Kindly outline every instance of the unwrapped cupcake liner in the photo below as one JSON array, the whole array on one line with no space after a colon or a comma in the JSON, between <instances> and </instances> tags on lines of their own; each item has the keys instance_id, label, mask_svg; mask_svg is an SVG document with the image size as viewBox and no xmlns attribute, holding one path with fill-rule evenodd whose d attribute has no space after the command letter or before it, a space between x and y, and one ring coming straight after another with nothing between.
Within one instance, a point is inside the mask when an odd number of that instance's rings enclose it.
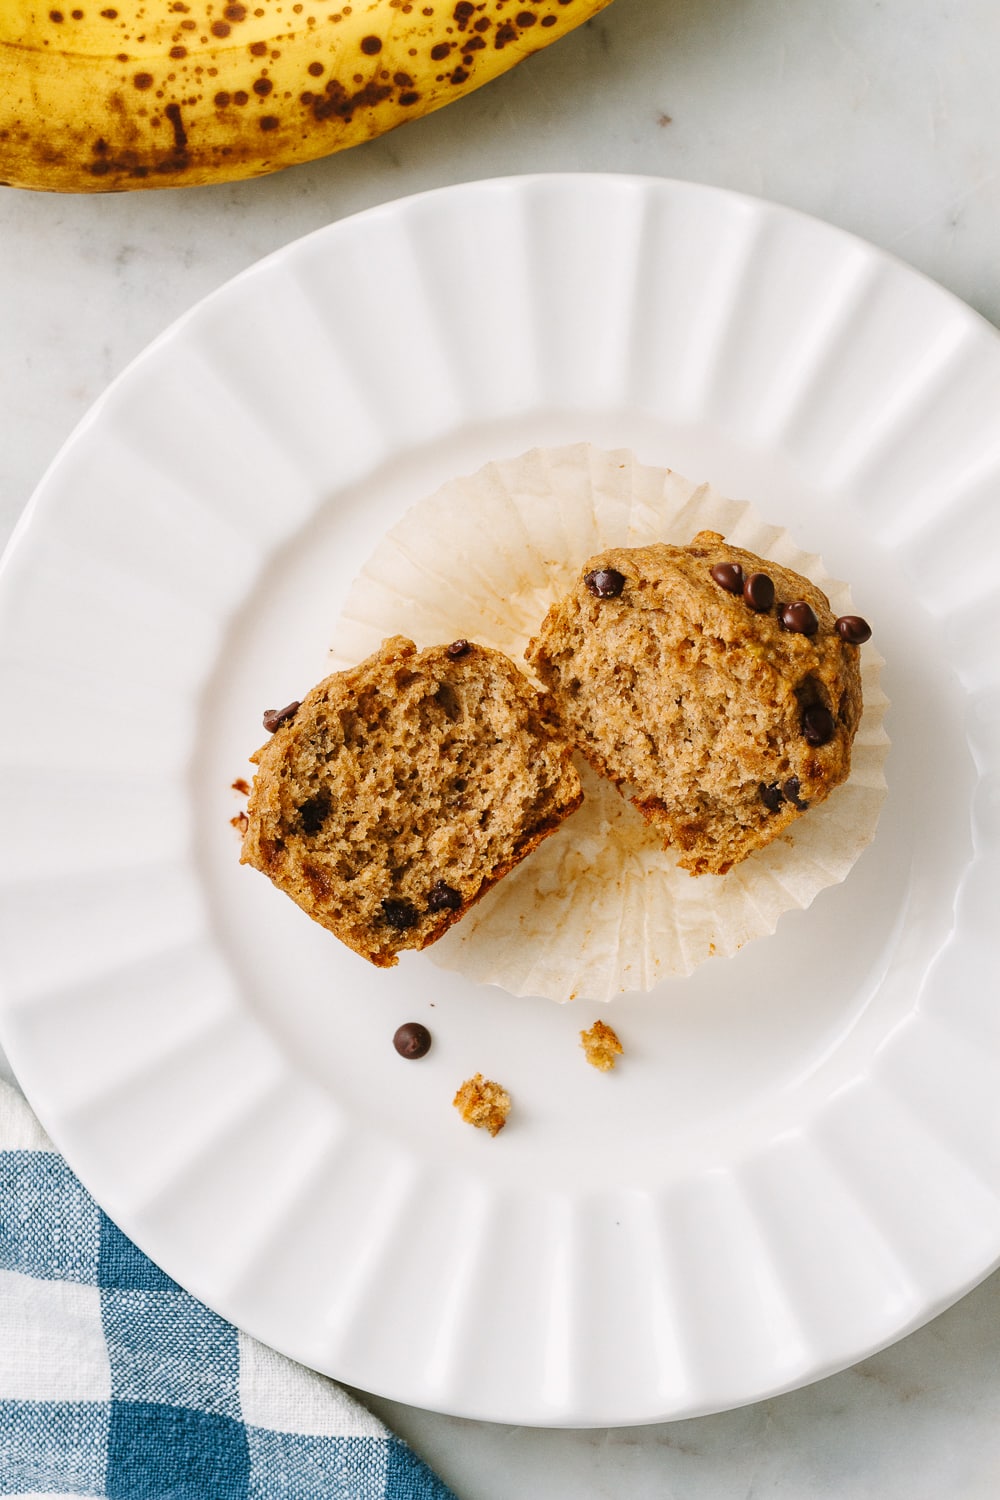
<instances>
[{"instance_id":1,"label":"unwrapped cupcake liner","mask_svg":"<svg viewBox=\"0 0 1000 1500\"><path fill-rule=\"evenodd\" d=\"M864 712L854 743L850 778L769 846L750 855L724 876L690 876L658 842L638 812L612 785L579 760L584 804L427 953L441 967L518 995L603 1001L625 992L648 992L665 978L687 975L712 956L730 956L751 940L773 933L783 912L808 907L820 891L843 880L874 835L887 788L883 768L889 745L883 724L887 701L880 685L881 658L870 642L861 648ZM331 670L354 665L395 633L407 635L421 648L465 637L505 652L528 673L523 654L553 601L570 590L585 560L610 547L666 542L685 546L700 529L720 532L729 542L806 576L826 593L836 615L854 613L848 586L830 577L818 556L801 551L787 531L766 523L749 502L732 500L666 469L639 464L631 453L579 445L534 450L455 480L410 508L381 541L354 581L334 631Z\"/></svg>"}]
</instances>

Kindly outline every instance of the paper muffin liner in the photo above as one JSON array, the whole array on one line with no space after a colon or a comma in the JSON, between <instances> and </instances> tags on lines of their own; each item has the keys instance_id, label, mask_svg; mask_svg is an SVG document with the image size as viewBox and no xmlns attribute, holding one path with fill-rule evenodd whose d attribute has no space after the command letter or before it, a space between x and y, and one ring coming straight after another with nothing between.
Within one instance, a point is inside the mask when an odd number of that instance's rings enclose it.
<instances>
[{"instance_id":1,"label":"paper muffin liner","mask_svg":"<svg viewBox=\"0 0 1000 1500\"><path fill-rule=\"evenodd\" d=\"M578 758L585 794L583 806L426 953L437 965L518 995L603 1001L625 992L650 990L665 977L686 975L712 956L730 956L752 939L771 934L784 911L807 908L821 890L842 881L874 835L887 788L882 768L890 745L883 724L887 701L879 683L883 660L869 643L861 648L864 712L854 743L850 778L769 846L750 855L724 876L691 876L663 849L634 806ZM385 536L354 581L333 635L332 670L354 665L394 633L408 635L420 648L466 638L503 650L528 673L523 653L552 602L568 591L586 559L612 546L642 546L656 541L685 545L698 530L717 530L731 543L807 576L826 593L836 614L854 613L848 586L830 577L818 556L801 551L787 531L766 523L750 503L728 499L669 470L641 465L629 451L605 452L585 443L494 462L415 504Z\"/></svg>"}]
</instances>

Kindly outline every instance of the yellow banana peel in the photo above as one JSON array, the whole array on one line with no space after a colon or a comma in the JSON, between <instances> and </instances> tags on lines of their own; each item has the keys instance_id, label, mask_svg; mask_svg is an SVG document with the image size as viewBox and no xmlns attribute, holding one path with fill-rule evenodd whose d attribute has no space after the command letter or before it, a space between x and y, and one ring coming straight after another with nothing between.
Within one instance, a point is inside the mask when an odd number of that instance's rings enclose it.
<instances>
[{"instance_id":1,"label":"yellow banana peel","mask_svg":"<svg viewBox=\"0 0 1000 1500\"><path fill-rule=\"evenodd\" d=\"M64 193L186 186L253 177L342 150L439 108L494 78L601 11L609 0L355 0L55 0L0 0L0 183Z\"/></svg>"}]
</instances>

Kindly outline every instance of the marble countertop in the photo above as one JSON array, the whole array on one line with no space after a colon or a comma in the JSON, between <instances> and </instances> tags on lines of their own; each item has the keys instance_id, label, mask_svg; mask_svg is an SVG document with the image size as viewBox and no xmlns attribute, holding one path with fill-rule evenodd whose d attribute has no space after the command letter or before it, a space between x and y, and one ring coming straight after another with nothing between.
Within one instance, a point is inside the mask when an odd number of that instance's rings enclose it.
<instances>
[{"instance_id":1,"label":"marble countertop","mask_svg":"<svg viewBox=\"0 0 1000 1500\"><path fill-rule=\"evenodd\" d=\"M1000 133L995 80L1000 49L1000 8L991 0L617 0L598 18L510 74L441 112L350 152L255 182L214 188L78 198L0 191L0 542L7 537L49 461L93 400L134 355L191 304L261 256L310 230L372 205L420 190L478 178L543 170L641 172L734 188L796 207L858 234L920 269L1000 325ZM856 1368L794 1393L735 1412L654 1427L572 1432L519 1429L453 1419L371 1398L370 1404L430 1462L463 1500L685 1499L860 1500L993 1500L1000 1487L1000 1276L994 1276L928 1326Z\"/></svg>"}]
</instances>

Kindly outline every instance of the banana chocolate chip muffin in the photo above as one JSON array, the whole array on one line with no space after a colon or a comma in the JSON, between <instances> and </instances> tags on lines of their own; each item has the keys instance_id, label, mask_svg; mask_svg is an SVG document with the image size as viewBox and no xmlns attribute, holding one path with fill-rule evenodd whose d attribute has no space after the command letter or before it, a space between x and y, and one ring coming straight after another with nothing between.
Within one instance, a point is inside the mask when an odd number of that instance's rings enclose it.
<instances>
[{"instance_id":1,"label":"banana chocolate chip muffin","mask_svg":"<svg viewBox=\"0 0 1000 1500\"><path fill-rule=\"evenodd\" d=\"M462 640L418 652L412 641L396 635L357 667L322 680L303 700L263 716L272 738L251 758L258 767L248 802L241 860L264 873L311 917L376 966L394 966L400 949L420 949L435 941L578 806L583 796L569 747L548 725L535 688L502 653Z\"/></svg>"},{"instance_id":2,"label":"banana chocolate chip muffin","mask_svg":"<svg viewBox=\"0 0 1000 1500\"><path fill-rule=\"evenodd\" d=\"M687 547L661 544L607 550L585 562L572 591L553 605L525 654L549 693L562 729L598 772L609 778L633 801L682 866L693 874L722 873L772 840L849 776L852 744L863 710L858 646L872 633L856 615L835 618L825 594L801 575L727 543L718 532L701 531Z\"/></svg>"}]
</instances>

